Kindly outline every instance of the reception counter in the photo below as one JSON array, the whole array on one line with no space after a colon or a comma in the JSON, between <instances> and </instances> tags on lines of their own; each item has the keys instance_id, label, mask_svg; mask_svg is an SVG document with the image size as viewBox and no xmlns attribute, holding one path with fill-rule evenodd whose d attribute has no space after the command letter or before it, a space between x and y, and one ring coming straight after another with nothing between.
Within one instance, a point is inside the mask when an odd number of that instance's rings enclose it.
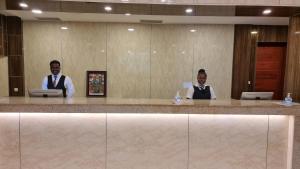
<instances>
[{"instance_id":1,"label":"reception counter","mask_svg":"<svg viewBox=\"0 0 300 169\"><path fill-rule=\"evenodd\" d=\"M250 101L228 100L199 101L185 100L178 104L174 104L172 100L156 99L111 99L89 98L24 98L2 97L0 101L0 169L135 169L253 169L300 169L300 105L284 106L278 101Z\"/></svg>"}]
</instances>

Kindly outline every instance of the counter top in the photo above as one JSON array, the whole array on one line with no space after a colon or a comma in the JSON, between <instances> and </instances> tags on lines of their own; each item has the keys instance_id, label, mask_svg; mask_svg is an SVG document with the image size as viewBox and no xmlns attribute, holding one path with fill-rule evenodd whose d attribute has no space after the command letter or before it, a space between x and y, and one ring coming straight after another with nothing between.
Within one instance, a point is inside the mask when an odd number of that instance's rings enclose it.
<instances>
[{"instance_id":1,"label":"counter top","mask_svg":"<svg viewBox=\"0 0 300 169\"><path fill-rule=\"evenodd\" d=\"M18 97L0 97L0 112L33 112L66 113L163 113L186 114L242 114L271 115L293 115L300 116L300 104L295 103L294 105L288 106L280 105L280 101L244 100L182 100L182 104L174 104L173 99L128 99L106 98L88 98L84 97L66 98L40 98Z\"/></svg>"}]
</instances>

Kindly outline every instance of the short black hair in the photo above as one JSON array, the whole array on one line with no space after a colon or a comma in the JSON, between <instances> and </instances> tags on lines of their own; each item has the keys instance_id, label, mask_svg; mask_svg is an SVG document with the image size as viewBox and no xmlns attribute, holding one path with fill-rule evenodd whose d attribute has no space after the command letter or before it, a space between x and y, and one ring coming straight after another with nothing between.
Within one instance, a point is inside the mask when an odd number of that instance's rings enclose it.
<instances>
[{"instance_id":1,"label":"short black hair","mask_svg":"<svg viewBox=\"0 0 300 169\"><path fill-rule=\"evenodd\" d=\"M50 62L50 66L53 64L58 64L60 67L60 62L57 60L53 60Z\"/></svg>"},{"instance_id":2,"label":"short black hair","mask_svg":"<svg viewBox=\"0 0 300 169\"><path fill-rule=\"evenodd\" d=\"M206 77L207 75L205 69L199 69L198 74L205 74Z\"/></svg>"}]
</instances>

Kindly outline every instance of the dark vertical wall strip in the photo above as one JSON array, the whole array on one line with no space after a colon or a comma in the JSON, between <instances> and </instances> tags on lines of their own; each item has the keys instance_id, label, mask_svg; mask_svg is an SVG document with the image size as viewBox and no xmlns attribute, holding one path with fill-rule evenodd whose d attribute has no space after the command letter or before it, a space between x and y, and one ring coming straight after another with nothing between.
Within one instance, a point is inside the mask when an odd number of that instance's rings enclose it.
<instances>
[{"instance_id":1,"label":"dark vertical wall strip","mask_svg":"<svg viewBox=\"0 0 300 169\"><path fill-rule=\"evenodd\" d=\"M287 42L288 36L288 26L256 26L256 27L258 31L258 42Z\"/></svg>"},{"instance_id":2,"label":"dark vertical wall strip","mask_svg":"<svg viewBox=\"0 0 300 169\"><path fill-rule=\"evenodd\" d=\"M232 98L234 98L239 99L242 91L249 91L249 87L248 82L250 78L249 75L250 70L251 66L248 65L251 61L252 38L250 32L252 30L252 26L250 25L236 25L235 27L234 48L233 68L232 85Z\"/></svg>"},{"instance_id":3,"label":"dark vertical wall strip","mask_svg":"<svg viewBox=\"0 0 300 169\"><path fill-rule=\"evenodd\" d=\"M9 83L9 95L12 96L23 96L25 95L24 84L24 62L23 51L22 26L22 22L21 18L13 16L7 16L7 49L8 61Z\"/></svg>"},{"instance_id":4,"label":"dark vertical wall strip","mask_svg":"<svg viewBox=\"0 0 300 169\"><path fill-rule=\"evenodd\" d=\"M248 87L248 91L254 91L255 85L254 87L255 81L255 72L256 54L256 47L258 38L258 34L252 34L250 33L251 41L251 46L249 50L250 50L250 61L248 65L245 66L249 66L249 73L248 71L249 76L249 80L247 81ZM258 31L256 27L254 26L252 26L250 31L254 30ZM241 92L243 92L242 90Z\"/></svg>"},{"instance_id":5,"label":"dark vertical wall strip","mask_svg":"<svg viewBox=\"0 0 300 169\"><path fill-rule=\"evenodd\" d=\"M244 25L235 25L234 51L233 62L232 90L232 98L236 99L240 99L240 96L243 91L253 91L255 86L253 86L255 77L255 69L256 47L258 42L287 42L288 28L287 26L266 26ZM259 33L257 34L251 34L251 31L255 30Z\"/></svg>"},{"instance_id":6,"label":"dark vertical wall strip","mask_svg":"<svg viewBox=\"0 0 300 169\"><path fill-rule=\"evenodd\" d=\"M289 28L288 47L288 51L286 63L286 67L285 72L286 72L284 88L284 94L288 93L292 93L292 95L293 99L299 102L300 100L300 46L299 48L300 40L300 15L291 17L290 22Z\"/></svg>"}]
</instances>

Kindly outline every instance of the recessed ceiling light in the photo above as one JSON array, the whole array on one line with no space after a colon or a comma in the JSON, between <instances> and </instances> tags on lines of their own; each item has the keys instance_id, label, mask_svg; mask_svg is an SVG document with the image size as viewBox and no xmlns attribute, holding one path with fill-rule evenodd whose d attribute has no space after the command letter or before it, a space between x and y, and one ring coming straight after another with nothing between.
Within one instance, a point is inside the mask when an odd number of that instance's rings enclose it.
<instances>
[{"instance_id":1,"label":"recessed ceiling light","mask_svg":"<svg viewBox=\"0 0 300 169\"><path fill-rule=\"evenodd\" d=\"M251 31L251 34L258 34L258 31Z\"/></svg>"},{"instance_id":2,"label":"recessed ceiling light","mask_svg":"<svg viewBox=\"0 0 300 169\"><path fill-rule=\"evenodd\" d=\"M62 26L61 29L63 30L67 30L69 28L65 26Z\"/></svg>"},{"instance_id":3,"label":"recessed ceiling light","mask_svg":"<svg viewBox=\"0 0 300 169\"><path fill-rule=\"evenodd\" d=\"M192 8L188 8L184 11L187 13L192 13L193 11L193 9Z\"/></svg>"},{"instance_id":4,"label":"recessed ceiling light","mask_svg":"<svg viewBox=\"0 0 300 169\"><path fill-rule=\"evenodd\" d=\"M166 0L161 0L162 3L166 2Z\"/></svg>"},{"instance_id":5,"label":"recessed ceiling light","mask_svg":"<svg viewBox=\"0 0 300 169\"><path fill-rule=\"evenodd\" d=\"M109 6L105 6L104 10L105 9L107 11L111 11L112 9L113 8Z\"/></svg>"},{"instance_id":6,"label":"recessed ceiling light","mask_svg":"<svg viewBox=\"0 0 300 169\"><path fill-rule=\"evenodd\" d=\"M273 12L272 11L271 9L265 9L263 12L264 15L267 15Z\"/></svg>"},{"instance_id":7,"label":"recessed ceiling light","mask_svg":"<svg viewBox=\"0 0 300 169\"><path fill-rule=\"evenodd\" d=\"M22 2L18 4L20 5L19 6L23 8L27 8L28 6L29 5L23 2Z\"/></svg>"},{"instance_id":8,"label":"recessed ceiling light","mask_svg":"<svg viewBox=\"0 0 300 169\"><path fill-rule=\"evenodd\" d=\"M191 29L191 30L189 31L193 33L197 31L195 29Z\"/></svg>"},{"instance_id":9,"label":"recessed ceiling light","mask_svg":"<svg viewBox=\"0 0 300 169\"><path fill-rule=\"evenodd\" d=\"M39 14L43 13L42 12L41 10L37 9L32 9L32 13Z\"/></svg>"},{"instance_id":10,"label":"recessed ceiling light","mask_svg":"<svg viewBox=\"0 0 300 169\"><path fill-rule=\"evenodd\" d=\"M132 14L129 13L125 13L126 16L130 16Z\"/></svg>"},{"instance_id":11,"label":"recessed ceiling light","mask_svg":"<svg viewBox=\"0 0 300 169\"><path fill-rule=\"evenodd\" d=\"M133 28L128 28L128 31L132 32L136 30Z\"/></svg>"},{"instance_id":12,"label":"recessed ceiling light","mask_svg":"<svg viewBox=\"0 0 300 169\"><path fill-rule=\"evenodd\" d=\"M129 0L121 0L121 2L125 2L123 3L129 2Z\"/></svg>"}]
</instances>

